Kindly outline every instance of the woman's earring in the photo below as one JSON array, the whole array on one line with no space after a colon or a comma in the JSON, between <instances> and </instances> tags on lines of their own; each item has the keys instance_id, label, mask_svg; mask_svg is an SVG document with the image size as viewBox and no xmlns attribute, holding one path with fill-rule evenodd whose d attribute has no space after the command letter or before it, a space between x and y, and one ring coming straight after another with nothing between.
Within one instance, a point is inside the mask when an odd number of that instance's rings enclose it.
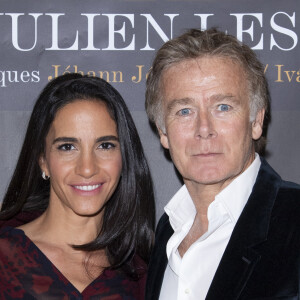
<instances>
[{"instance_id":1,"label":"woman's earring","mask_svg":"<svg viewBox=\"0 0 300 300\"><path fill-rule=\"evenodd\" d=\"M47 176L45 173L45 171L42 172L42 177L44 180L48 180L50 177L51 176Z\"/></svg>"}]
</instances>

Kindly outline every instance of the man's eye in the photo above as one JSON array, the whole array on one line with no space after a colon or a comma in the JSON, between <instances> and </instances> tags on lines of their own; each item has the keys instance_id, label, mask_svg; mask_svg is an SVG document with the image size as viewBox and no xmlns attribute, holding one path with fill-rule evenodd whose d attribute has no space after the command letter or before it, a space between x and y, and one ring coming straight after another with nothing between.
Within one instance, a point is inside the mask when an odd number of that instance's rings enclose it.
<instances>
[{"instance_id":1,"label":"man's eye","mask_svg":"<svg viewBox=\"0 0 300 300\"><path fill-rule=\"evenodd\" d=\"M191 114L190 113L190 109L186 108L182 109L178 112L178 114L183 116Z\"/></svg>"},{"instance_id":2,"label":"man's eye","mask_svg":"<svg viewBox=\"0 0 300 300\"><path fill-rule=\"evenodd\" d=\"M99 146L100 149L109 150L107 149L115 148L116 146L116 145L110 142L103 142L105 143L101 143Z\"/></svg>"},{"instance_id":3,"label":"man's eye","mask_svg":"<svg viewBox=\"0 0 300 300\"><path fill-rule=\"evenodd\" d=\"M71 144L61 144L63 145L59 145L58 148L59 150L68 151L74 150L76 148Z\"/></svg>"},{"instance_id":4,"label":"man's eye","mask_svg":"<svg viewBox=\"0 0 300 300\"><path fill-rule=\"evenodd\" d=\"M229 111L230 107L230 106L226 104L222 104L218 106L218 110L221 111L225 112L228 111Z\"/></svg>"}]
</instances>

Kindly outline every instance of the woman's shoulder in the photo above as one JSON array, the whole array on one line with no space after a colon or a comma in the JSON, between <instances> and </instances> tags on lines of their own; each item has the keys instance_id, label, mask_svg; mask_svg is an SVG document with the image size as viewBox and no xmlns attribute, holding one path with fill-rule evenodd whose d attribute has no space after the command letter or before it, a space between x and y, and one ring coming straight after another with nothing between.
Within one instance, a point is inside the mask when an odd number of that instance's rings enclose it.
<instances>
[{"instance_id":1,"label":"woman's shoulder","mask_svg":"<svg viewBox=\"0 0 300 300\"><path fill-rule=\"evenodd\" d=\"M15 259L13 258L19 256L20 252L28 251L23 249L26 248L26 236L25 236L23 231L19 229L9 226L5 226L1 228L0 229L0 260L3 260L3 256L7 259Z\"/></svg>"},{"instance_id":2,"label":"woman's shoulder","mask_svg":"<svg viewBox=\"0 0 300 300\"><path fill-rule=\"evenodd\" d=\"M24 234L23 231L18 229L11 226L4 226L0 228L0 233L1 245L6 241L12 244L14 244L16 239Z\"/></svg>"},{"instance_id":3,"label":"woman's shoulder","mask_svg":"<svg viewBox=\"0 0 300 300\"><path fill-rule=\"evenodd\" d=\"M27 259L24 259L24 255L28 255L27 250L25 244L25 238L24 233L20 230L9 226L5 226L0 229L0 275L1 289L5 288L4 287L5 283L10 284L16 280L16 278L21 271L26 272L24 268L24 263Z\"/></svg>"},{"instance_id":4,"label":"woman's shoulder","mask_svg":"<svg viewBox=\"0 0 300 300\"><path fill-rule=\"evenodd\" d=\"M9 219L5 220L0 220L0 229L4 227L17 227L25 224L31 221L32 221L38 217L42 214L42 211L25 211L19 213L13 217Z\"/></svg>"}]
</instances>

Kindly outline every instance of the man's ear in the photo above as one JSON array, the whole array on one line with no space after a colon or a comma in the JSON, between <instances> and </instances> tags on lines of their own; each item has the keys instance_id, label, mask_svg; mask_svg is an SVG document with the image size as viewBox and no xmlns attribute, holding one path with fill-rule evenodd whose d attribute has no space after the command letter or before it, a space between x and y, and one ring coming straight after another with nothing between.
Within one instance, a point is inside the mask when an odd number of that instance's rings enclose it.
<instances>
[{"instance_id":1,"label":"man's ear","mask_svg":"<svg viewBox=\"0 0 300 300\"><path fill-rule=\"evenodd\" d=\"M252 136L253 140L257 140L261 137L263 130L263 124L265 113L265 109L261 109L257 114L255 119L252 123Z\"/></svg>"},{"instance_id":2,"label":"man's ear","mask_svg":"<svg viewBox=\"0 0 300 300\"><path fill-rule=\"evenodd\" d=\"M165 149L169 149L169 144L167 134L165 133L165 129L164 131L159 127L157 125L157 129L160 137L160 141L162 145Z\"/></svg>"}]
</instances>

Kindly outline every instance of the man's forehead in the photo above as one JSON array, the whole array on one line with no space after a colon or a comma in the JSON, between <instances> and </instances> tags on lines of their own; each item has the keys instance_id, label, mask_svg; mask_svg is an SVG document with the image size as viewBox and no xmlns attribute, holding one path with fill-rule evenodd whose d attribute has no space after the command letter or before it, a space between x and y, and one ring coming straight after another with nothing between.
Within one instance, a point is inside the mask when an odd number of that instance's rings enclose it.
<instances>
[{"instance_id":1,"label":"man's forehead","mask_svg":"<svg viewBox=\"0 0 300 300\"><path fill-rule=\"evenodd\" d=\"M237 97L238 95L247 93L248 88L247 78L244 71L240 65L230 59L226 59L222 57L215 56L211 57L203 57L196 59L190 59L174 64L164 71L161 83L161 90L163 93L163 99L179 103L179 99L183 104L191 101L191 93L206 93L206 97L213 101L233 97Z\"/></svg>"},{"instance_id":2,"label":"man's forehead","mask_svg":"<svg viewBox=\"0 0 300 300\"><path fill-rule=\"evenodd\" d=\"M244 65L238 60L225 55L215 54L207 54L196 57L190 58L184 58L165 67L162 73L163 76L166 73L170 70L175 70L178 68L185 69L183 68L189 69L191 64L197 64L200 70L203 62L218 61L219 66L220 65L224 64L225 65L234 65L243 70L244 69Z\"/></svg>"}]
</instances>

